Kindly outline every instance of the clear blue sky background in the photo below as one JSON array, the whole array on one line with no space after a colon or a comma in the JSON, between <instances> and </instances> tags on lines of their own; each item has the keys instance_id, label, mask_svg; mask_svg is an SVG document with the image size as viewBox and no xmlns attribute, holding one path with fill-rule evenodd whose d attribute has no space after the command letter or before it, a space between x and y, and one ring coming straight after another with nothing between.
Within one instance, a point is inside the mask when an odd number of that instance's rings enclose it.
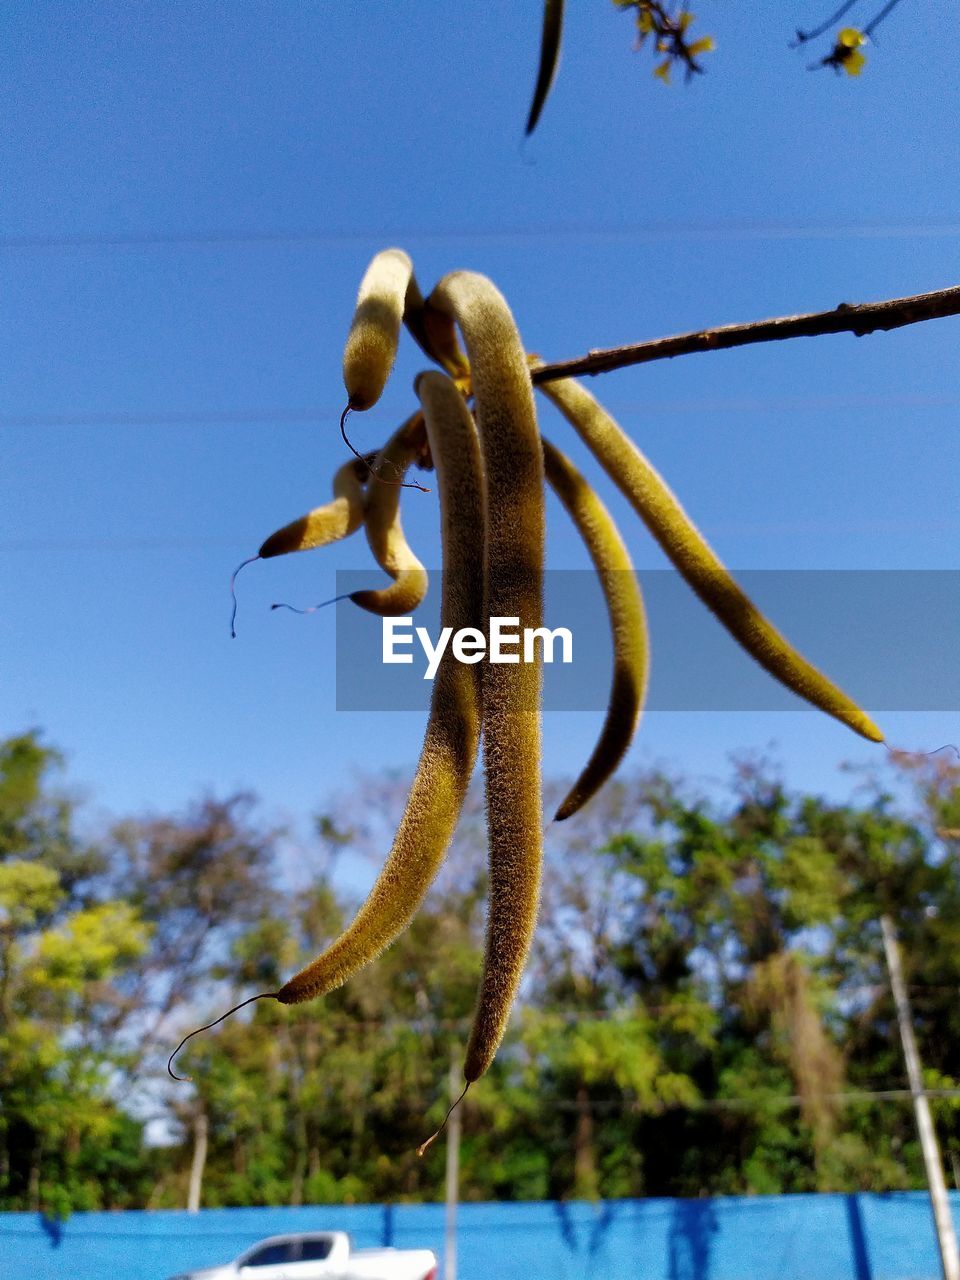
<instances>
[{"instance_id":1,"label":"clear blue sky background","mask_svg":"<svg viewBox=\"0 0 960 1280\"><path fill-rule=\"evenodd\" d=\"M0 734L37 725L69 754L70 778L110 813L177 808L204 789L256 788L270 812L301 822L358 768L413 767L423 716L336 713L332 615L270 614L270 600L316 601L331 593L336 568L366 565L363 542L250 568L241 580L240 638L229 640L228 573L274 528L329 497L329 477L344 455L335 424L343 399L340 359L358 282L372 253L394 243L410 250L424 288L457 266L488 272L511 301L528 346L549 358L701 326L927 290L956 282L960 226L956 46L945 37L953 5L905 1L887 22L860 81L803 69L810 56L787 49L793 27L823 18L827 4L702 3L697 21L719 41L705 77L666 89L651 77L652 56L632 52L632 21L603 0L570 6L562 69L534 140L521 143L539 42L539 4L427 2L58 4L20 0L0 15ZM867 338L831 337L701 356L611 374L593 385L658 465L725 560L734 568L957 568L960 526L959 319ZM884 757L821 714L658 714L647 717L631 760L668 762L704 781L725 775L729 751L775 745L789 784L841 793L852 785L837 765ZM419 354L408 344L380 406L350 424L362 447L377 445L409 409ZM550 715L545 732L547 770L576 771L596 736L599 714ZM883 716L893 742L923 748L959 738L956 713ZM424 561L437 563L436 497L409 493L404 522ZM664 563L625 505L611 495L640 568ZM585 564L559 512L551 508L551 558L560 568ZM596 475L564 426L551 433Z\"/></svg>"}]
</instances>

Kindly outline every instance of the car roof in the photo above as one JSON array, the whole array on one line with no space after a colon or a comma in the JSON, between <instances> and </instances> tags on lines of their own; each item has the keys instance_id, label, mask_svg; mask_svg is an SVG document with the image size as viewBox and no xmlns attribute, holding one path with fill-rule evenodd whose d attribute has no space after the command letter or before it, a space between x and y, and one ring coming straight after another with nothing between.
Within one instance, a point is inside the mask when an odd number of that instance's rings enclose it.
<instances>
[{"instance_id":1,"label":"car roof","mask_svg":"<svg viewBox=\"0 0 960 1280\"><path fill-rule=\"evenodd\" d=\"M286 1233L262 1238L250 1244L243 1252L247 1252L251 1249L269 1244L312 1239L327 1238L336 1234L346 1234L348 1233L325 1230L318 1230L309 1232L291 1233Z\"/></svg>"}]
</instances>

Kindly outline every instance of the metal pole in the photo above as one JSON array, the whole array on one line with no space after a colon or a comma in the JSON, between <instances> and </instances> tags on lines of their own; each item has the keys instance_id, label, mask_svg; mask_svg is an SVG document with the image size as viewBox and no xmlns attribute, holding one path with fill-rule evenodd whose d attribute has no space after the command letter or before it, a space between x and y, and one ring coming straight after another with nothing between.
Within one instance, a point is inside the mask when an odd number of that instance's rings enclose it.
<instances>
[{"instance_id":1,"label":"metal pole","mask_svg":"<svg viewBox=\"0 0 960 1280\"><path fill-rule=\"evenodd\" d=\"M194 1121L194 1146L188 1185L187 1208L188 1212L195 1213L199 1211L202 1197L202 1183L208 1148L208 1118L201 1102L198 1098Z\"/></svg>"},{"instance_id":2,"label":"metal pole","mask_svg":"<svg viewBox=\"0 0 960 1280\"><path fill-rule=\"evenodd\" d=\"M459 1191L459 1153L461 1130L461 1115L459 1106L455 1108L449 1118L447 1126L446 1167L444 1280L457 1280L457 1211ZM461 1090L458 1052L452 1047L448 1081L451 1104L456 1100Z\"/></svg>"},{"instance_id":3,"label":"metal pole","mask_svg":"<svg viewBox=\"0 0 960 1280\"><path fill-rule=\"evenodd\" d=\"M897 935L891 918L885 914L880 920L885 954L895 1004L910 1089L913 1096L917 1124L940 1251L944 1280L960 1280L960 1258L948 1200L942 1164L928 1100L923 1088L921 1069L907 993L903 978Z\"/></svg>"}]
</instances>

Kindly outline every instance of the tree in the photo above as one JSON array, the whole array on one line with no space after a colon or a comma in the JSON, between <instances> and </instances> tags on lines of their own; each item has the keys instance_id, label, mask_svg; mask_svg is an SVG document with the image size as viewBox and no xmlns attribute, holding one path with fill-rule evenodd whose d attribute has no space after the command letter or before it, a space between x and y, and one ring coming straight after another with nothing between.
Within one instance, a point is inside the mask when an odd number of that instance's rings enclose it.
<instances>
[{"instance_id":1,"label":"tree","mask_svg":"<svg viewBox=\"0 0 960 1280\"><path fill-rule=\"evenodd\" d=\"M48 778L60 759L33 734L25 734L0 745L0 1122L0 1201L10 1208L43 1209L53 1214L123 1202L135 1195L140 1152L140 1126L116 1105L111 1088L115 1074L126 1066L126 1055L101 1035L120 997L118 982L140 959L148 946L150 926L130 903L114 898L98 901L91 891L91 877L104 866L101 854L82 845L73 834L71 802L52 788Z\"/></svg>"},{"instance_id":2,"label":"tree","mask_svg":"<svg viewBox=\"0 0 960 1280\"><path fill-rule=\"evenodd\" d=\"M867 781L856 802L837 804L788 792L768 761L741 761L725 793L702 796L681 779L654 772L611 783L576 824L553 826L538 938L519 1009L496 1063L463 1102L462 1194L471 1199L883 1189L921 1185L921 1172L876 920L883 911L895 916L901 933L921 1049L947 1149L960 1154L956 1007L960 922L960 870L953 854L960 810L960 767L941 758L900 758L894 775ZM321 1001L285 1009L265 1000L189 1042L176 1062L192 1075L192 1086L164 1084L164 1058L172 1027L257 989L275 989L283 974L327 944L353 912L331 873L338 856L378 858L404 796L401 778L362 781L348 808L365 818L351 829L338 802L319 822L309 888L279 884L277 835L257 824L253 797L200 801L184 815L126 822L92 846L75 840L72 807L53 782L58 756L32 734L0 744L0 821L6 842L0 872L0 1205L63 1214L74 1208L161 1206L203 1205L420 1200L438 1195L441 1145L419 1160L415 1148L443 1117L449 1057L466 1043L481 960L485 884L480 797L472 796L450 859L414 924L379 960ZM147 1110L171 1142L147 1150L142 1137ZM162 870L166 881L152 897L148 885Z\"/></svg>"}]
</instances>

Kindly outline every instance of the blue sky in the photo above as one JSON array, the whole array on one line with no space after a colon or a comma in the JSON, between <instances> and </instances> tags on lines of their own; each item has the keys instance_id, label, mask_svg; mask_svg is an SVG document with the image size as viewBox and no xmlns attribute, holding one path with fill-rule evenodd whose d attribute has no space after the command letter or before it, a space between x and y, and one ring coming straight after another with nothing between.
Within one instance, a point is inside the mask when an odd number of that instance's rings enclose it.
<instances>
[{"instance_id":1,"label":"blue sky","mask_svg":"<svg viewBox=\"0 0 960 1280\"><path fill-rule=\"evenodd\" d=\"M51 4L9 3L0 17L0 673L0 734L36 725L68 754L71 781L108 813L177 808L204 789L256 788L270 812L300 823L360 769L413 768L423 716L335 711L333 616L270 614L273 599L310 603L331 594L336 570L368 565L363 541L250 568L241 580L240 638L229 640L228 574L271 530L328 498L331 473L344 457L336 425L342 401L341 354L357 286L371 254L394 243L409 250L424 288L458 266L489 273L510 301L528 346L548 359L701 326L935 289L957 281L960 214L955 49L939 39L949 7L905 3L887 20L860 81L803 69L809 58L786 47L793 28L825 16L815 4L702 3L697 21L718 39L706 77L666 89L653 79L650 54L633 52L630 20L607 3L571 5L560 74L534 139L521 141L539 44L539 5L440 3ZM732 568L957 568L960 526L959 319L873 336L808 339L616 371L591 385L652 458ZM790 784L841 794L851 786L840 762L881 763L884 755L824 716L796 713L658 713L647 716L630 761L666 763L707 782L725 775L728 752L773 746ZM409 410L420 354L407 343L380 405L350 425L359 446L376 446ZM544 723L547 771L577 771L597 734L599 715L552 713ZM895 744L926 749L958 739L957 712L881 716ZM436 496L409 493L403 520L426 563L438 563ZM601 483L641 569L664 562L627 507ZM550 508L550 563L577 568L586 562L555 505ZM597 477L569 430L544 413L554 439Z\"/></svg>"}]
</instances>

